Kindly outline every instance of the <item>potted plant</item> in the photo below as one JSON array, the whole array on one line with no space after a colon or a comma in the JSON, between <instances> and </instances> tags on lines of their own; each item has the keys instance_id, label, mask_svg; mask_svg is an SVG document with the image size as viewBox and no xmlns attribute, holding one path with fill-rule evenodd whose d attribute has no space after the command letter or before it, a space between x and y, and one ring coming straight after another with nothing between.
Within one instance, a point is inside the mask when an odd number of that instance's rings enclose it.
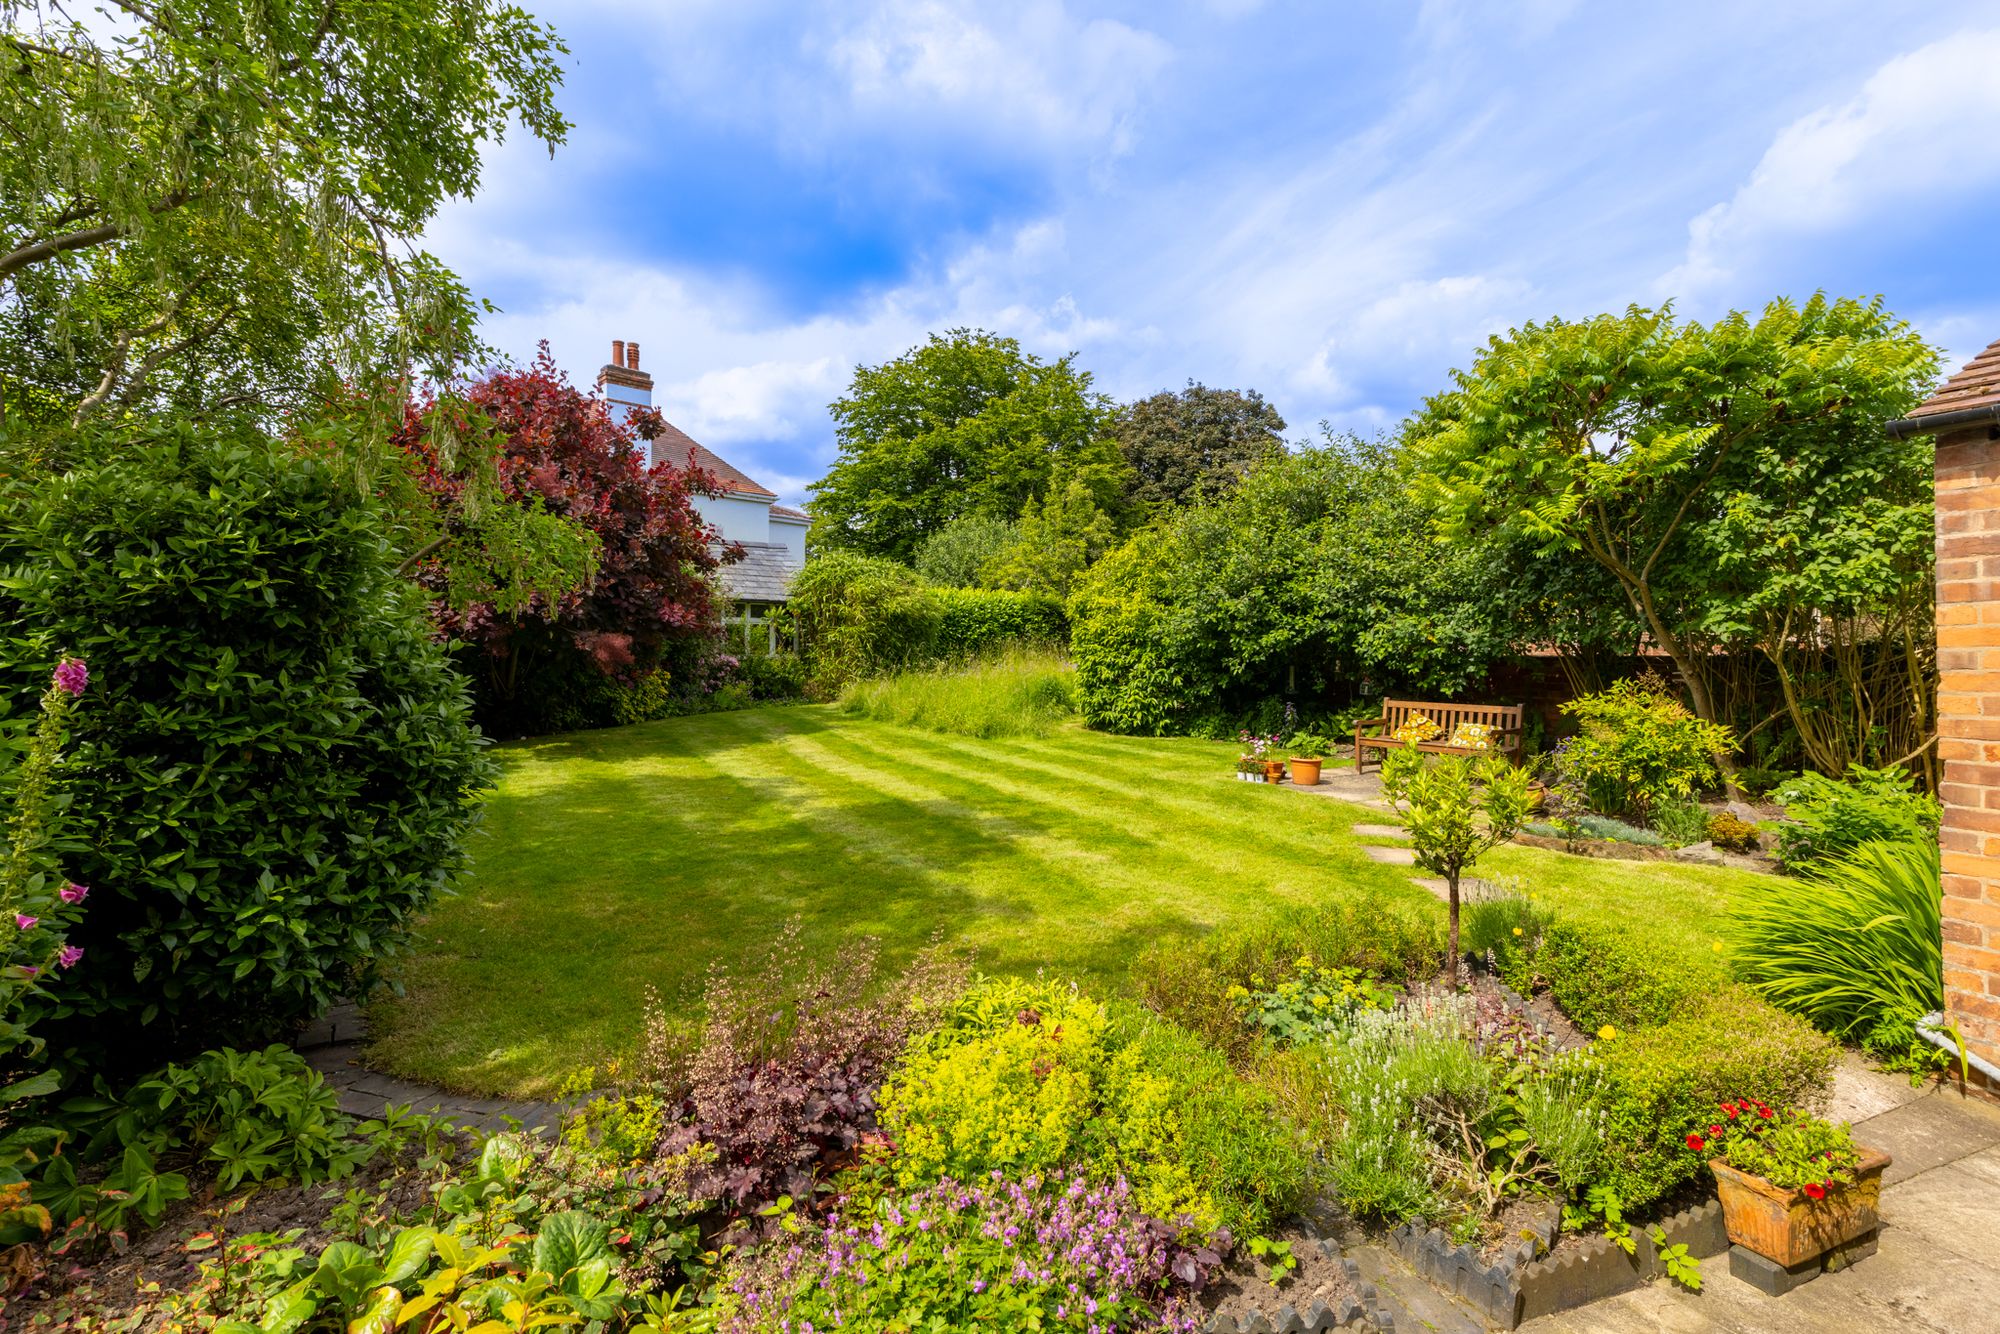
<instances>
[{"instance_id":1,"label":"potted plant","mask_svg":"<svg viewBox=\"0 0 2000 1334\"><path fill-rule=\"evenodd\" d=\"M1318 783L1329 743L1323 736L1312 732L1299 732L1292 738L1289 763L1291 779L1297 785L1312 786Z\"/></svg>"},{"instance_id":2,"label":"potted plant","mask_svg":"<svg viewBox=\"0 0 2000 1334\"><path fill-rule=\"evenodd\" d=\"M1250 771L1253 775L1252 781L1256 781L1255 775L1261 775L1262 781L1269 783L1281 782L1284 774L1284 762L1273 755L1277 741L1276 736L1265 736L1245 731L1239 732L1239 740L1247 749L1239 761L1239 773L1244 771L1243 761L1252 760L1256 763Z\"/></svg>"},{"instance_id":3,"label":"potted plant","mask_svg":"<svg viewBox=\"0 0 2000 1334\"><path fill-rule=\"evenodd\" d=\"M1798 1112L1782 1115L1763 1103L1743 1100L1721 1103L1717 1121L1687 1138L1690 1149L1716 1153L1712 1160L1729 1240L1786 1267L1798 1266L1843 1243L1866 1235L1877 1227L1882 1173L1891 1161L1889 1154L1853 1144L1849 1126Z\"/></svg>"},{"instance_id":4,"label":"potted plant","mask_svg":"<svg viewBox=\"0 0 2000 1334\"><path fill-rule=\"evenodd\" d=\"M1239 756L1236 765L1236 776L1239 781L1256 782L1263 782L1263 760L1254 754L1247 753Z\"/></svg>"}]
</instances>

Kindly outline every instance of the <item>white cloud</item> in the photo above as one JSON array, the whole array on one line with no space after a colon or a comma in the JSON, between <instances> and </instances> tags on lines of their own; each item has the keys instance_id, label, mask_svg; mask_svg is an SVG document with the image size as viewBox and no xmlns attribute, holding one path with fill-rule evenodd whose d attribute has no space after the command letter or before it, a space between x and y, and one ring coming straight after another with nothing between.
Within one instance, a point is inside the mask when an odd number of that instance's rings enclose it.
<instances>
[{"instance_id":1,"label":"white cloud","mask_svg":"<svg viewBox=\"0 0 2000 1334\"><path fill-rule=\"evenodd\" d=\"M1691 220L1686 258L1658 284L1664 296L1697 293L1720 285L1775 246L1802 235L1825 233L1990 187L2000 172L2000 30L1963 32L1896 57L1877 69L1851 101L1813 111L1779 132L1748 179L1729 201L1714 206Z\"/></svg>"}]
</instances>

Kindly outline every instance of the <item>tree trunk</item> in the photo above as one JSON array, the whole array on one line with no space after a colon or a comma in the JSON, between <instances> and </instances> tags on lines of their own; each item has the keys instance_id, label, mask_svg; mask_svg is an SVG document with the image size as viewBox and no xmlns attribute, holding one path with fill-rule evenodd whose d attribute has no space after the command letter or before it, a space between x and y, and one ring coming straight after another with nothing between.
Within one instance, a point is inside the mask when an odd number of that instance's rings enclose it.
<instances>
[{"instance_id":1,"label":"tree trunk","mask_svg":"<svg viewBox=\"0 0 2000 1334\"><path fill-rule=\"evenodd\" d=\"M1448 890L1448 963L1451 990L1458 991L1461 982L1459 873L1454 870L1446 877Z\"/></svg>"}]
</instances>

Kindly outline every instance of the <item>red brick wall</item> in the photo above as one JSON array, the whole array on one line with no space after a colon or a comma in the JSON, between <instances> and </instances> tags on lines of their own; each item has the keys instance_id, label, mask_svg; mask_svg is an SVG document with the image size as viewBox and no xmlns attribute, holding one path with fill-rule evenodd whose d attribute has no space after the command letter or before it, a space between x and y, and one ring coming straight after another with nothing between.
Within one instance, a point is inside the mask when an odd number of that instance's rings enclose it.
<instances>
[{"instance_id":1,"label":"red brick wall","mask_svg":"<svg viewBox=\"0 0 2000 1334\"><path fill-rule=\"evenodd\" d=\"M2000 441L1988 427L1944 435L1937 442L1936 479L1940 756L1942 760L1945 1008L1975 1053L2000 1063Z\"/></svg>"}]
</instances>

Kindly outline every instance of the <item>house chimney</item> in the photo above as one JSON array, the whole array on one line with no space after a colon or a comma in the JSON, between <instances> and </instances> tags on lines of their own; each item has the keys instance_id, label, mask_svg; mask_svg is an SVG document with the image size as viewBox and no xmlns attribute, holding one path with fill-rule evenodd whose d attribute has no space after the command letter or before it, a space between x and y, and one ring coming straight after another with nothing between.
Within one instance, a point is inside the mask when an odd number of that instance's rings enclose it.
<instances>
[{"instance_id":1,"label":"house chimney","mask_svg":"<svg viewBox=\"0 0 2000 1334\"><path fill-rule=\"evenodd\" d=\"M603 395L613 419L621 424L627 424L632 409L651 406L652 376L639 370L639 343L616 338L611 345L611 361L600 369L596 381L598 391ZM642 441L638 447L642 454L650 455L650 446Z\"/></svg>"}]
</instances>

